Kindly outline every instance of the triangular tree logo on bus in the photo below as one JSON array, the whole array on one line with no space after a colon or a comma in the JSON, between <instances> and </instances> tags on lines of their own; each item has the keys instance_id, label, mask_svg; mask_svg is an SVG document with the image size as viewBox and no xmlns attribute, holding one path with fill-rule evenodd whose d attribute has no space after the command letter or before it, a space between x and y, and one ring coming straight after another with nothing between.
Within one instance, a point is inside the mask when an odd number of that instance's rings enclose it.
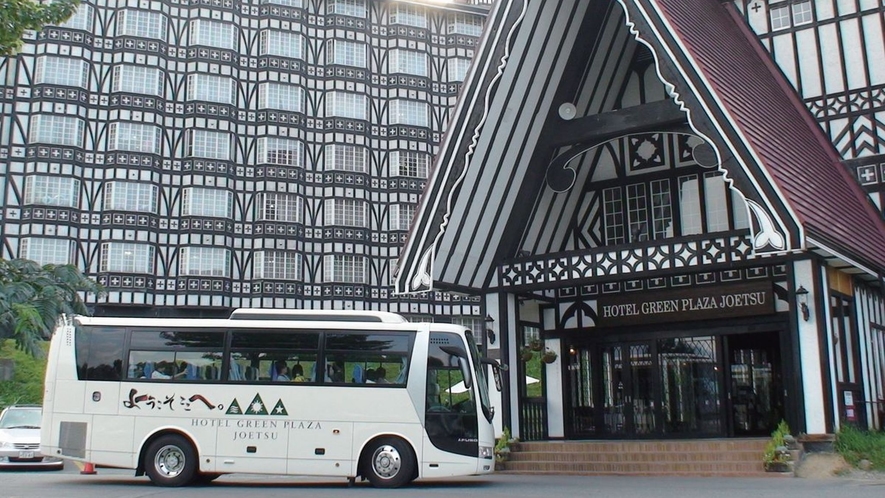
<instances>
[{"instance_id":1,"label":"triangular tree logo on bus","mask_svg":"<svg viewBox=\"0 0 885 498\"><path fill-rule=\"evenodd\" d=\"M256 394L252 401L246 410L245 415L268 415L268 412L264 403L260 396L260 394Z\"/></svg>"},{"instance_id":2,"label":"triangular tree logo on bus","mask_svg":"<svg viewBox=\"0 0 885 498\"><path fill-rule=\"evenodd\" d=\"M278 400L278 401L271 412L271 415L276 415L287 416L288 414L286 409L281 399Z\"/></svg>"},{"instance_id":3,"label":"triangular tree logo on bus","mask_svg":"<svg viewBox=\"0 0 885 498\"><path fill-rule=\"evenodd\" d=\"M229 407L226 412L227 415L239 415L243 414L243 412L237 400L238 399L234 399L232 403L229 406Z\"/></svg>"}]
</instances>

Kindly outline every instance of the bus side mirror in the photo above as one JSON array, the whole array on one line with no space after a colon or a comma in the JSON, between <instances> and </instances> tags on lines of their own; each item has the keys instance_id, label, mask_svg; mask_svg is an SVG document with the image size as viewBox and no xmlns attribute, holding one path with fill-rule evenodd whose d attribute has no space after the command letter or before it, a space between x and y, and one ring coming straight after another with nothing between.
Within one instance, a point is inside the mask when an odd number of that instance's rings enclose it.
<instances>
[{"instance_id":1,"label":"bus side mirror","mask_svg":"<svg viewBox=\"0 0 885 498\"><path fill-rule=\"evenodd\" d=\"M510 370L508 365L499 363L498 361L487 358L482 358L481 363L485 365L490 365L492 368L492 372L495 385L497 391L500 392L502 391L502 385L501 376L500 372Z\"/></svg>"}]
</instances>

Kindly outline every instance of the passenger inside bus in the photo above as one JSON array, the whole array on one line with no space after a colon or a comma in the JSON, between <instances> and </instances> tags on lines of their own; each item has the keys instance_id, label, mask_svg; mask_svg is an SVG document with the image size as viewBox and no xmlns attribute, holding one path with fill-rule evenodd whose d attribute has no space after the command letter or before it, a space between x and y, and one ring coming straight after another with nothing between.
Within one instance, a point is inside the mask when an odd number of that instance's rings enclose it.
<instances>
[{"instance_id":1,"label":"passenger inside bus","mask_svg":"<svg viewBox=\"0 0 885 498\"><path fill-rule=\"evenodd\" d=\"M292 381L297 382L305 382L308 380L304 377L304 373L302 365L300 363L296 363L296 364L292 366Z\"/></svg>"},{"instance_id":2,"label":"passenger inside bus","mask_svg":"<svg viewBox=\"0 0 885 498\"><path fill-rule=\"evenodd\" d=\"M186 369L182 369L181 371L177 372L176 364L164 361L155 364L155 368L151 374L151 378L164 380L171 379L176 379L182 377L186 374Z\"/></svg>"},{"instance_id":3,"label":"passenger inside bus","mask_svg":"<svg viewBox=\"0 0 885 498\"><path fill-rule=\"evenodd\" d=\"M278 360L275 364L275 374L273 380L278 381L290 381L289 373L289 369L287 364L285 360Z\"/></svg>"}]
</instances>

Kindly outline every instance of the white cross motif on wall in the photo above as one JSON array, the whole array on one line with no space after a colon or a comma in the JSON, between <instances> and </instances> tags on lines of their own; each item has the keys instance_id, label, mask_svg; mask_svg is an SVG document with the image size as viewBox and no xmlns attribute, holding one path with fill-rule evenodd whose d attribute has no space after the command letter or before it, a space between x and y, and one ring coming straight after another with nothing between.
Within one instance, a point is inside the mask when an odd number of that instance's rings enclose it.
<instances>
[{"instance_id":1,"label":"white cross motif on wall","mask_svg":"<svg viewBox=\"0 0 885 498\"><path fill-rule=\"evenodd\" d=\"M858 176L860 179L862 184L866 185L876 183L877 181L876 169L874 165L858 167Z\"/></svg>"}]
</instances>

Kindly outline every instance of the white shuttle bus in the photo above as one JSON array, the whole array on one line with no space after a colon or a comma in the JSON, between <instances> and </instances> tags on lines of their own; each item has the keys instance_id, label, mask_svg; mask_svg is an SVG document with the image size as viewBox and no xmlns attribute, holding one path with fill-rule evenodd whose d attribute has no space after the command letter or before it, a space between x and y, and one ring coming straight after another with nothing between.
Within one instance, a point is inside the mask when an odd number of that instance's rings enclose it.
<instances>
[{"instance_id":1,"label":"white shuttle bus","mask_svg":"<svg viewBox=\"0 0 885 498\"><path fill-rule=\"evenodd\" d=\"M454 324L410 323L397 314L379 312L283 311L237 309L229 319L133 318L68 317L53 333L46 372L41 440L44 454L106 467L129 468L160 486L177 486L210 481L225 473L248 473L359 477L379 487L398 487L418 478L476 475L493 472L494 435L487 380L472 332Z\"/></svg>"}]
</instances>

